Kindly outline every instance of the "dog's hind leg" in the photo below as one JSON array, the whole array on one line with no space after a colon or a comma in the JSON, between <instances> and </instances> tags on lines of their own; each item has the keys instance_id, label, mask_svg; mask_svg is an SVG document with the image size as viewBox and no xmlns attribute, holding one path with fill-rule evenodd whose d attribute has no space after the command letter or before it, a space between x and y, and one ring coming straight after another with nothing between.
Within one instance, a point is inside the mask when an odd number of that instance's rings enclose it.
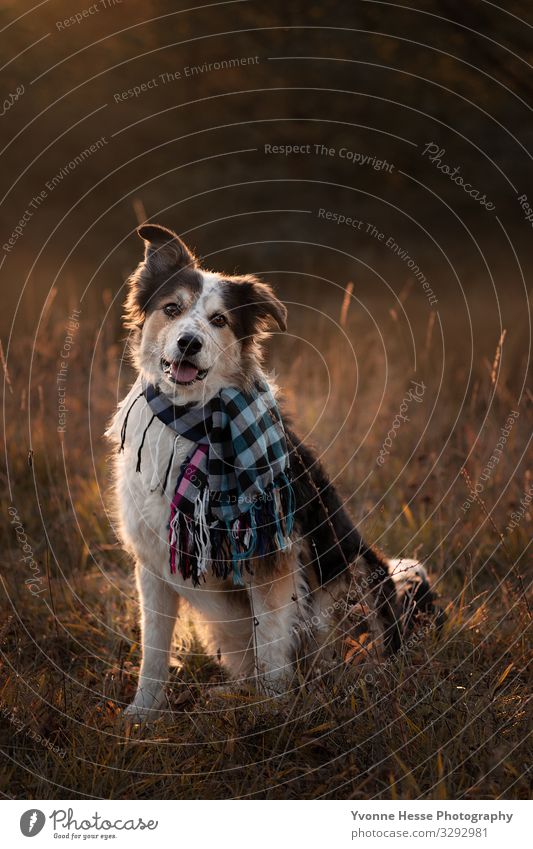
<instances>
[{"instance_id":1,"label":"dog's hind leg","mask_svg":"<svg viewBox=\"0 0 533 849\"><path fill-rule=\"evenodd\" d=\"M169 584L138 563L137 570L137 582L141 600L142 660L137 692L131 705L126 709L125 714L128 718L139 720L156 717L164 700L166 683L169 671L170 648L178 611L179 596Z\"/></svg>"}]
</instances>

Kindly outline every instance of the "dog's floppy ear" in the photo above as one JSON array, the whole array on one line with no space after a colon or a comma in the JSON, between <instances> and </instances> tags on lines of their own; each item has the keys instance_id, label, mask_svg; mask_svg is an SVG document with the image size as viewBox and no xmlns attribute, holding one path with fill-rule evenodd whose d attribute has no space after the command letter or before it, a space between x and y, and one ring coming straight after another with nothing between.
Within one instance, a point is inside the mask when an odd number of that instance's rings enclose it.
<instances>
[{"instance_id":1,"label":"dog's floppy ear","mask_svg":"<svg viewBox=\"0 0 533 849\"><path fill-rule=\"evenodd\" d=\"M287 309L277 297L270 286L262 282L252 275L245 276L233 278L226 289L231 318L238 336L245 337L251 337L257 332L267 330L272 319L282 331L287 331Z\"/></svg>"},{"instance_id":2,"label":"dog's floppy ear","mask_svg":"<svg viewBox=\"0 0 533 849\"><path fill-rule=\"evenodd\" d=\"M169 229L160 225L152 224L144 224L137 229L137 233L145 242L145 268L154 274L176 270L185 267L191 267L196 265L196 259L194 255L176 233Z\"/></svg>"},{"instance_id":3,"label":"dog's floppy ear","mask_svg":"<svg viewBox=\"0 0 533 849\"><path fill-rule=\"evenodd\" d=\"M248 308L252 310L257 318L262 322L271 318L276 322L280 330L287 331L287 310L283 303L278 299L270 286L252 277L248 284Z\"/></svg>"}]
</instances>

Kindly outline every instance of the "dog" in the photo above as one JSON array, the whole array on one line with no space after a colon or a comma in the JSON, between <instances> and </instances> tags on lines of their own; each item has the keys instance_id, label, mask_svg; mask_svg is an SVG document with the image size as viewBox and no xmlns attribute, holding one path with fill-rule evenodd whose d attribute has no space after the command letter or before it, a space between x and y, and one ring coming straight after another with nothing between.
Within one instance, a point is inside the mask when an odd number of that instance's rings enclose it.
<instances>
[{"instance_id":1,"label":"dog","mask_svg":"<svg viewBox=\"0 0 533 849\"><path fill-rule=\"evenodd\" d=\"M432 610L432 596L423 566L415 561L390 561L363 541L344 508L342 500L310 448L299 440L282 412L274 434L284 441L293 521L283 524L285 539L271 537L269 552L246 559L240 553L237 568L215 572L207 566L196 576L187 573L179 546L173 545L178 566L169 567L169 529L174 489L195 448L195 441L177 433L155 414L143 387L151 385L156 403L162 398L182 412L201 409L230 390L242 397L260 385L276 405L277 389L263 370L260 347L273 326L283 333L287 327L287 311L270 286L251 275L231 276L207 271L175 232L159 225L145 224L137 230L145 246L144 258L129 279L125 313L138 377L117 411L106 435L115 443L114 489L120 539L135 561L141 612L142 660L136 696L124 713L137 721L156 718L164 708L172 640L181 607L190 612L208 653L219 660L234 686L250 684L267 693L278 694L288 687L298 663L315 672L323 662L337 663L346 636L371 635L360 644L381 655L396 651L416 614ZM280 497L272 489L270 507ZM232 539L223 541L231 551Z\"/></svg>"}]
</instances>

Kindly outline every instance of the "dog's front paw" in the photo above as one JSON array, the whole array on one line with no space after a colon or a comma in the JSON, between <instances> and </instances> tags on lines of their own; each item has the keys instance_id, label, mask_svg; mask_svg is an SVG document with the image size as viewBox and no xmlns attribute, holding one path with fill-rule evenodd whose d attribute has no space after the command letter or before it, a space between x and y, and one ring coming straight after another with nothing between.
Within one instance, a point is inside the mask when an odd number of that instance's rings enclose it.
<instances>
[{"instance_id":1,"label":"dog's front paw","mask_svg":"<svg viewBox=\"0 0 533 849\"><path fill-rule=\"evenodd\" d=\"M122 716L127 722L135 724L141 724L159 719L164 714L159 708L150 708L132 703L123 711Z\"/></svg>"},{"instance_id":2,"label":"dog's front paw","mask_svg":"<svg viewBox=\"0 0 533 849\"><path fill-rule=\"evenodd\" d=\"M256 688L259 694L268 699L273 699L282 696L290 691L291 687L291 677L287 674L268 674L264 673L258 675L256 679Z\"/></svg>"},{"instance_id":3,"label":"dog's front paw","mask_svg":"<svg viewBox=\"0 0 533 849\"><path fill-rule=\"evenodd\" d=\"M156 697L151 697L147 694L143 693L137 693L132 703L124 710L122 715L128 722L137 723L141 723L158 719L163 715L162 705L164 701L164 691Z\"/></svg>"}]
</instances>

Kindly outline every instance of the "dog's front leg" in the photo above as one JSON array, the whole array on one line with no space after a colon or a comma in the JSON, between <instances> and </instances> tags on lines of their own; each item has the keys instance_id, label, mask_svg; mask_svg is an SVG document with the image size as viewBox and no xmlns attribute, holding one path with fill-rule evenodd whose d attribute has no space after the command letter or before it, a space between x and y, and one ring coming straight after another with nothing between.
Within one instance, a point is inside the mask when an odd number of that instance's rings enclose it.
<instances>
[{"instance_id":1,"label":"dog's front leg","mask_svg":"<svg viewBox=\"0 0 533 849\"><path fill-rule=\"evenodd\" d=\"M128 718L140 720L156 717L164 700L166 682L168 677L170 649L178 610L179 597L171 586L144 566L137 564L137 582L141 602L142 660L138 688L132 704L126 709L125 714Z\"/></svg>"}]
</instances>

